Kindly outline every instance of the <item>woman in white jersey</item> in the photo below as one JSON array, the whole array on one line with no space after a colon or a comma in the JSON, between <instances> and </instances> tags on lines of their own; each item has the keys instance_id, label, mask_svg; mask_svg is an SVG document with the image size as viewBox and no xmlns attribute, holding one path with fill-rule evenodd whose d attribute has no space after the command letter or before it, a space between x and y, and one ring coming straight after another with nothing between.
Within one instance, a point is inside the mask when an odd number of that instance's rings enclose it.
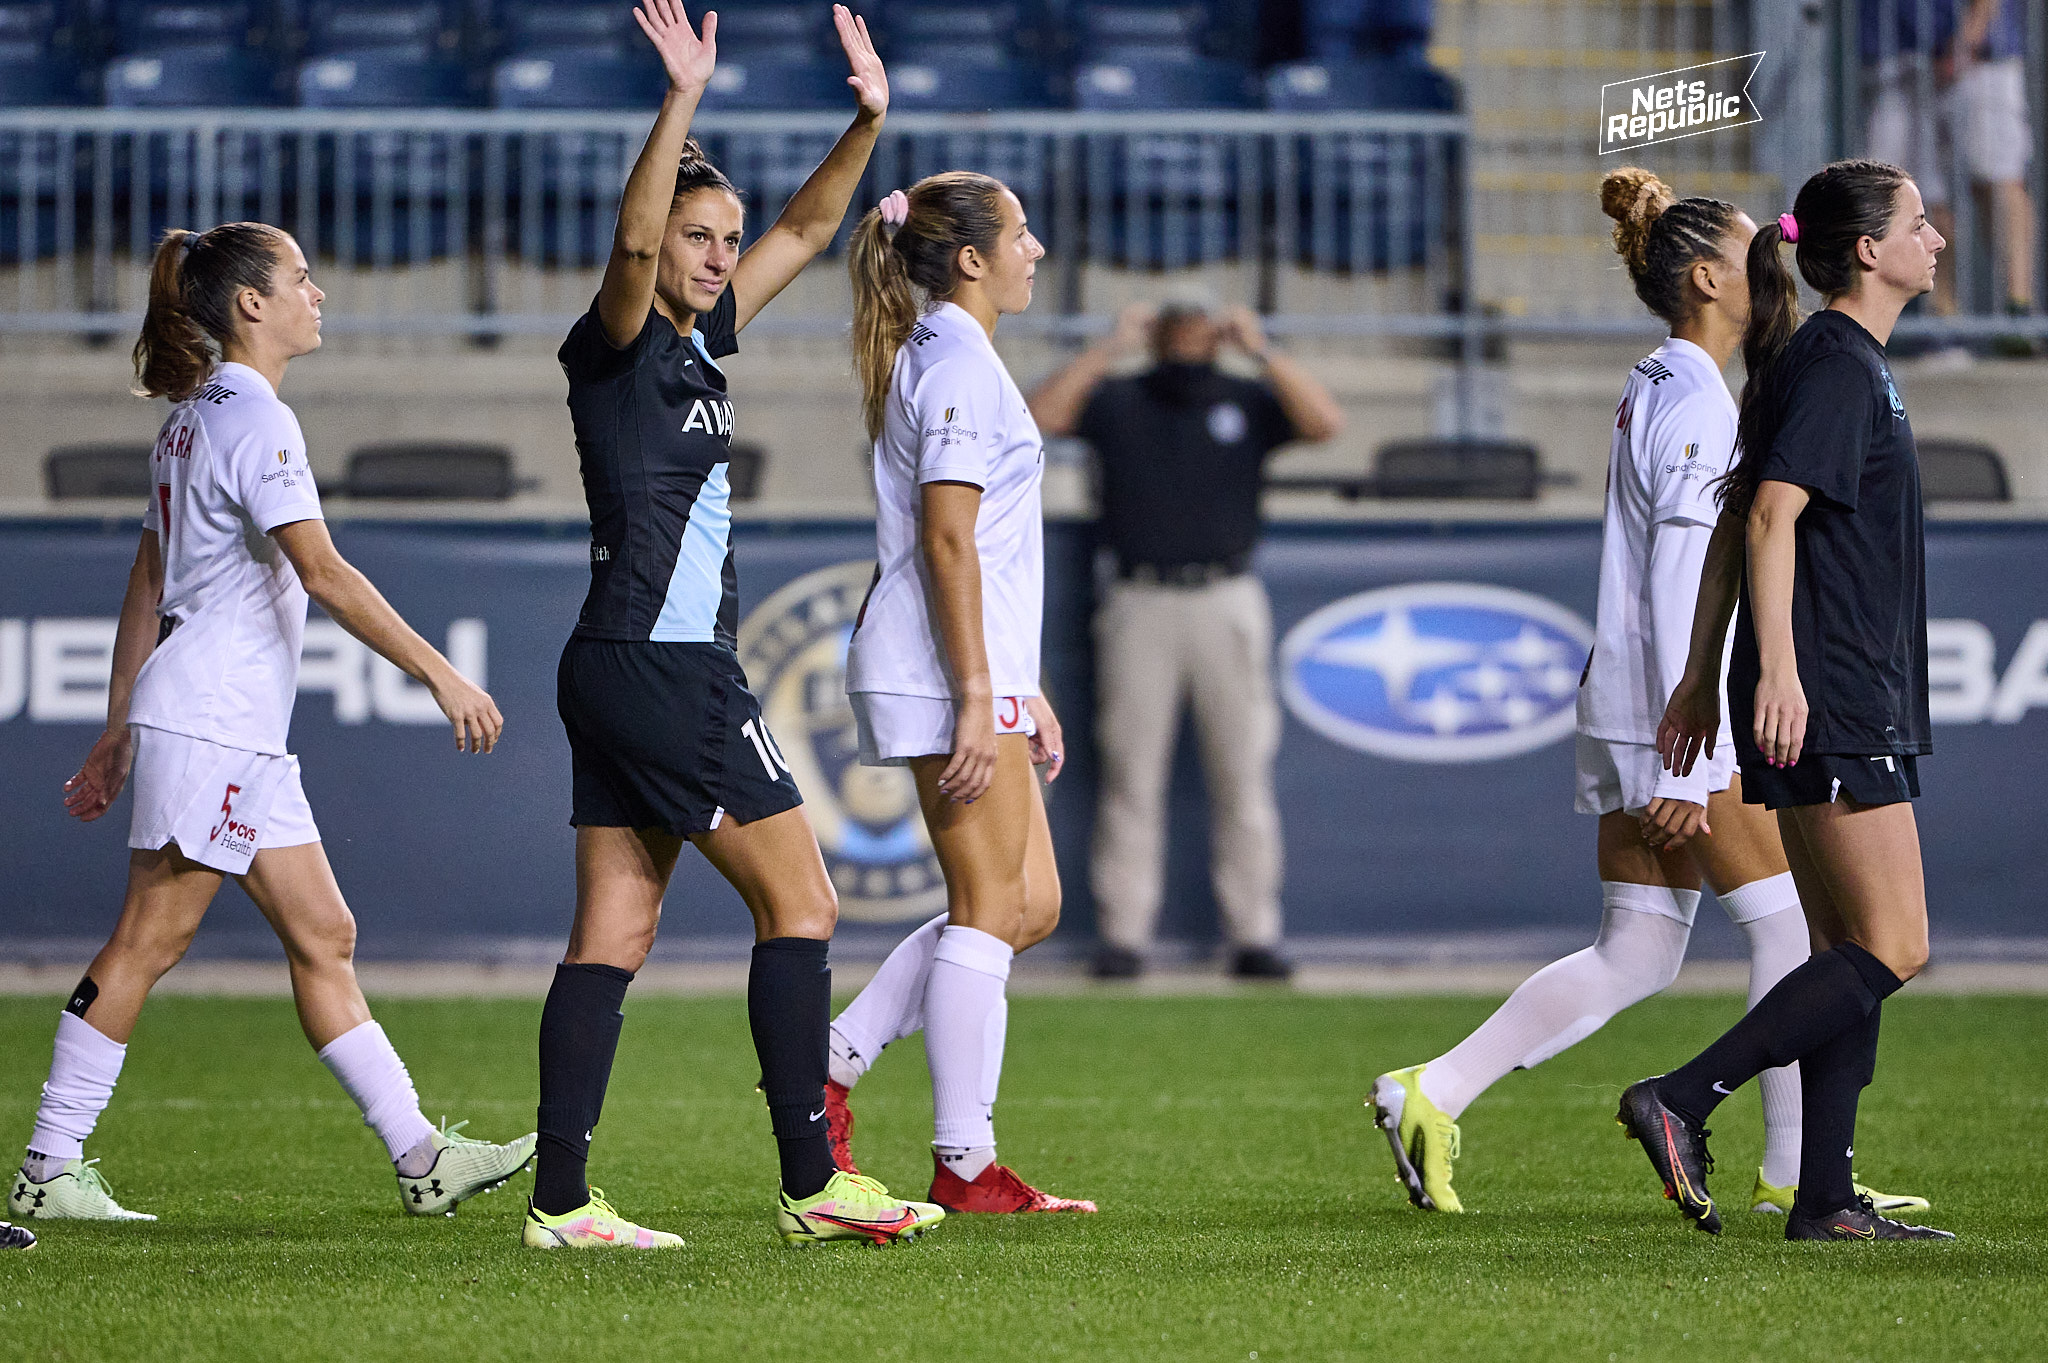
<instances>
[{"instance_id":1,"label":"woman in white jersey","mask_svg":"<svg viewBox=\"0 0 2048 1363\"><path fill-rule=\"evenodd\" d=\"M1460 1150L1457 1119L1472 1100L1510 1070L1533 1067L1590 1035L1615 1014L1671 984L1683 959L1704 876L1748 941L1750 1005L1809 956L1808 933L1776 827L1760 809L1742 802L1730 746L1683 778L1663 770L1654 741L1665 702L1684 673L1702 567L1718 512L1711 487L1732 462L1738 413L1720 372L1742 337L1750 306L1744 259L1757 225L1729 203L1697 197L1680 200L1649 171L1626 167L1604 177L1601 200L1639 299L1672 328L1669 340L1631 368L1611 443L1595 644L1579 694L1576 809L1600 817L1597 842L1604 917L1595 944L1532 975L1478 1030L1436 1059L1379 1076L1370 1099L1412 1203L1427 1210L1462 1211L1451 1181L1451 1162ZM1788 1211L1800 1168L1801 1108L1796 1065L1760 1076L1767 1140L1752 1199L1753 1211ZM1877 1195L1892 1207L1925 1203Z\"/></svg>"},{"instance_id":2,"label":"woman in white jersey","mask_svg":"<svg viewBox=\"0 0 2048 1363\"><path fill-rule=\"evenodd\" d=\"M388 1148L407 1213L451 1213L460 1200L503 1183L532 1156L534 1136L496 1146L433 1128L424 1117L406 1068L369 1012L353 972L354 921L336 885L286 742L309 596L354 636L428 688L452 724L457 750L490 751L503 726L496 704L421 638L335 549L327 532L297 419L277 395L289 361L320 346L320 299L298 245L287 233L260 223L230 223L199 234L173 230L157 248L136 359L140 395L174 401L151 455L155 485L121 611L110 679L108 725L65 790L68 811L86 822L102 816L133 777L130 876L120 921L60 1015L52 1066L10 1206L23 1219L152 1220L119 1206L82 1147L110 1099L143 1003L152 985L182 957L224 877L233 875L270 922L285 948L304 1033Z\"/></svg>"},{"instance_id":3,"label":"woman in white jersey","mask_svg":"<svg viewBox=\"0 0 2048 1363\"><path fill-rule=\"evenodd\" d=\"M909 765L948 890L949 911L907 938L833 1027L828 1116L841 1167L853 1168L847 1093L884 1045L922 1028L930 1065L935 1115L933 1203L964 1212L1094 1211L1094 1204L1041 1193L996 1160L992 1117L1004 1047L1007 979L1014 954L1045 938L1057 923L1061 893L1036 765L1054 780L1062 762L1059 724L1038 686L1043 584L1040 434L992 342L999 317L1028 308L1040 247L1017 197L995 178L968 172L947 172L895 193L863 219L853 239L854 353L873 452L878 514L878 569L851 642L846 674L864 764Z\"/></svg>"}]
</instances>

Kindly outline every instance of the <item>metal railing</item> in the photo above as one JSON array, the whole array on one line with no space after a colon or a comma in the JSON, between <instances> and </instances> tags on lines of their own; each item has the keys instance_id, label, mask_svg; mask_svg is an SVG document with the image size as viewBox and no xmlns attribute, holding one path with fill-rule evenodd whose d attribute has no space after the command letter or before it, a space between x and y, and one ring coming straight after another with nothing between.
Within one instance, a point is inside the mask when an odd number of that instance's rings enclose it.
<instances>
[{"instance_id":1,"label":"metal railing","mask_svg":"<svg viewBox=\"0 0 2048 1363\"><path fill-rule=\"evenodd\" d=\"M620 194L650 124L646 115L258 110L161 112L43 110L0 113L0 331L102 334L130 329L143 302L149 254L166 229L254 218L290 229L324 276L330 330L485 335L559 333L587 304L608 252ZM1023 112L991 117L892 117L856 203L857 210L925 174L958 166L986 170L1016 188L1049 252L1057 287L1043 327L1090 312L1099 270L1200 271L1262 310L1345 316L1351 329L1447 334L1461 329L1469 295L1463 119L1435 114L1280 115L1220 113L1116 116ZM747 196L749 235L768 225L844 128L841 115L725 115L699 118L696 133ZM800 304L771 313L785 331L844 326L844 309Z\"/></svg>"}]
</instances>

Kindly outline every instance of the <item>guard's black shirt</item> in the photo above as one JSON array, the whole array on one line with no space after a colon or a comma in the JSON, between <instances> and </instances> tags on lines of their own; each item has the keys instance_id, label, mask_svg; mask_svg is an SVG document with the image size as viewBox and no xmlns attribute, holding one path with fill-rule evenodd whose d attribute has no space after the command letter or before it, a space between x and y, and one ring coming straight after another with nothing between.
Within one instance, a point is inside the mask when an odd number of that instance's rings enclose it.
<instances>
[{"instance_id":1,"label":"guard's black shirt","mask_svg":"<svg viewBox=\"0 0 2048 1363\"><path fill-rule=\"evenodd\" d=\"M591 522L591 585L574 633L588 638L720 643L735 646L737 621L736 573L731 550L728 464L733 412L716 359L736 352L734 296L729 286L687 338L651 306L645 325L630 346L616 350L606 338L596 304L575 323L557 355L569 380L568 400Z\"/></svg>"},{"instance_id":2,"label":"guard's black shirt","mask_svg":"<svg viewBox=\"0 0 2048 1363\"><path fill-rule=\"evenodd\" d=\"M1762 394L1770 434L1759 478L1803 486L1812 498L1795 523L1796 559L1792 619L1796 664L1809 709L1806 750L1837 755L1919 755L1931 752L1922 500L1914 437L1880 344L1861 325L1840 311L1822 310L1809 317L1787 344ZM1761 667L1746 578L1729 673L1731 719L1739 759L1758 759L1753 737L1754 695Z\"/></svg>"},{"instance_id":3,"label":"guard's black shirt","mask_svg":"<svg viewBox=\"0 0 2048 1363\"><path fill-rule=\"evenodd\" d=\"M1163 364L1139 376L1103 382L1085 405L1076 432L1095 449L1101 472L1101 533L1126 570L1141 563L1160 569L1248 560L1259 533L1259 492L1265 458L1274 449L1299 435L1270 389L1207 366Z\"/></svg>"}]
</instances>

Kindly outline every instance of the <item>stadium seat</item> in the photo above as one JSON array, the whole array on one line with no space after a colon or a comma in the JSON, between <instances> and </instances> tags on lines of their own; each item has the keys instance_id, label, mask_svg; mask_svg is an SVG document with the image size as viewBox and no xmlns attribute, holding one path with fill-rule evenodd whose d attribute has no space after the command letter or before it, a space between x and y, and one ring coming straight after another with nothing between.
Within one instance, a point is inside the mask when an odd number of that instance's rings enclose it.
<instances>
[{"instance_id":1,"label":"stadium seat","mask_svg":"<svg viewBox=\"0 0 2048 1363\"><path fill-rule=\"evenodd\" d=\"M1316 112L1346 110L1457 111L1458 93L1455 84L1445 75L1428 66L1384 57L1335 61L1310 61L1277 67L1266 76L1267 106L1281 112Z\"/></svg>"},{"instance_id":2,"label":"stadium seat","mask_svg":"<svg viewBox=\"0 0 2048 1363\"><path fill-rule=\"evenodd\" d=\"M852 96L843 62L836 65L818 61L754 60L734 61L721 57L705 96L705 108L720 110L780 110L852 108Z\"/></svg>"},{"instance_id":3,"label":"stadium seat","mask_svg":"<svg viewBox=\"0 0 2048 1363\"><path fill-rule=\"evenodd\" d=\"M0 5L0 50L13 57L51 49L57 46L60 23L59 11L53 0L4 0Z\"/></svg>"},{"instance_id":4,"label":"stadium seat","mask_svg":"<svg viewBox=\"0 0 2048 1363\"><path fill-rule=\"evenodd\" d=\"M524 0L505 9L503 20L508 55L521 55L565 48L608 49L619 56L646 48L629 6L621 4L547 3L543 0Z\"/></svg>"},{"instance_id":5,"label":"stadium seat","mask_svg":"<svg viewBox=\"0 0 2048 1363\"><path fill-rule=\"evenodd\" d=\"M1496 439L1446 437L1393 441L1378 449L1372 475L1279 475L1268 478L1264 486L1275 491L1334 492L1348 500L1369 497L1408 499L1535 500L1542 486L1574 483L1570 475L1542 471L1537 446L1524 442Z\"/></svg>"},{"instance_id":6,"label":"stadium seat","mask_svg":"<svg viewBox=\"0 0 2048 1363\"><path fill-rule=\"evenodd\" d=\"M13 45L0 46L0 107L74 106L91 102L94 83L90 75L68 56L24 44L19 52L7 50Z\"/></svg>"},{"instance_id":7,"label":"stadium seat","mask_svg":"<svg viewBox=\"0 0 2048 1363\"><path fill-rule=\"evenodd\" d=\"M1433 29L1433 0L1304 0L1304 17L1310 57L1317 60L1343 60L1356 57L1383 57L1415 62L1426 62L1426 51Z\"/></svg>"},{"instance_id":8,"label":"stadium seat","mask_svg":"<svg viewBox=\"0 0 2048 1363\"><path fill-rule=\"evenodd\" d=\"M497 63L491 78L492 104L499 108L538 109L652 109L660 104L666 85L666 76L660 64L609 49L573 48L529 52Z\"/></svg>"},{"instance_id":9,"label":"stadium seat","mask_svg":"<svg viewBox=\"0 0 2048 1363\"><path fill-rule=\"evenodd\" d=\"M1253 108L1253 75L1249 68L1234 62L1205 58L1187 59L1134 58L1085 66L1076 76L1075 105L1084 110L1156 111L1190 108Z\"/></svg>"},{"instance_id":10,"label":"stadium seat","mask_svg":"<svg viewBox=\"0 0 2048 1363\"><path fill-rule=\"evenodd\" d=\"M893 107L908 111L974 112L1001 109L1044 108L1051 104L1050 81L1046 72L1035 64L1016 61L985 64L951 60L914 60L892 60L889 72Z\"/></svg>"},{"instance_id":11,"label":"stadium seat","mask_svg":"<svg viewBox=\"0 0 2048 1363\"><path fill-rule=\"evenodd\" d=\"M462 106L474 102L467 96L465 67L417 49L372 49L332 53L306 62L299 71L297 81L298 102L302 107L348 109Z\"/></svg>"},{"instance_id":12,"label":"stadium seat","mask_svg":"<svg viewBox=\"0 0 2048 1363\"><path fill-rule=\"evenodd\" d=\"M1130 60L1192 60L1202 55L1210 18L1207 7L1198 3L1100 3L1087 5L1078 15L1082 54L1088 62L1115 63Z\"/></svg>"},{"instance_id":13,"label":"stadium seat","mask_svg":"<svg viewBox=\"0 0 2048 1363\"><path fill-rule=\"evenodd\" d=\"M260 106L277 103L273 69L255 55L241 50L208 48L177 48L115 59L106 68L104 78L105 104L111 108L170 108Z\"/></svg>"},{"instance_id":14,"label":"stadium seat","mask_svg":"<svg viewBox=\"0 0 2048 1363\"><path fill-rule=\"evenodd\" d=\"M153 477L150 465L153 442L104 442L61 446L48 451L43 468L47 496L57 500L88 498L128 498L142 503L153 494Z\"/></svg>"},{"instance_id":15,"label":"stadium seat","mask_svg":"<svg viewBox=\"0 0 2048 1363\"><path fill-rule=\"evenodd\" d=\"M1939 438L1916 440L1924 501L2005 502L2011 500L2010 487L2002 459L1991 446L1978 442Z\"/></svg>"},{"instance_id":16,"label":"stadium seat","mask_svg":"<svg viewBox=\"0 0 2048 1363\"><path fill-rule=\"evenodd\" d=\"M459 27L452 6L445 6L437 0L318 0L306 10L306 52L315 55L340 55L378 49L395 49L452 52L459 39Z\"/></svg>"},{"instance_id":17,"label":"stadium seat","mask_svg":"<svg viewBox=\"0 0 2048 1363\"><path fill-rule=\"evenodd\" d=\"M1034 0L912 0L890 6L885 13L885 31L876 35L891 63L904 60L934 64L956 61L971 65L998 65L1019 56L1044 61L1053 55L1049 38L1050 22L1043 5Z\"/></svg>"},{"instance_id":18,"label":"stadium seat","mask_svg":"<svg viewBox=\"0 0 2048 1363\"><path fill-rule=\"evenodd\" d=\"M240 48L260 46L268 37L262 14L252 0L125 0L113 9L114 43L120 52L153 52L180 47Z\"/></svg>"},{"instance_id":19,"label":"stadium seat","mask_svg":"<svg viewBox=\"0 0 2048 1363\"><path fill-rule=\"evenodd\" d=\"M840 56L826 6L759 1L719 10L719 23L716 37L721 63L730 58L746 62L772 62L801 63L825 57L828 40L834 60Z\"/></svg>"},{"instance_id":20,"label":"stadium seat","mask_svg":"<svg viewBox=\"0 0 2048 1363\"><path fill-rule=\"evenodd\" d=\"M353 450L348 457L344 482L329 491L347 497L404 500L507 500L524 485L514 475L512 452L501 445L447 441L416 441L371 445Z\"/></svg>"}]
</instances>

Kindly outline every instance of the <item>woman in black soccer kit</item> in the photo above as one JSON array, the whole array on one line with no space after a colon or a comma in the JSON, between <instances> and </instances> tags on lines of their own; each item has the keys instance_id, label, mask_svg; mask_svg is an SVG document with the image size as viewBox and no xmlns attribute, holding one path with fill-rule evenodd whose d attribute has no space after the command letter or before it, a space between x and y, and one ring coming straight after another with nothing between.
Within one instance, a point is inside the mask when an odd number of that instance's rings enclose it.
<instances>
[{"instance_id":1,"label":"woman in black soccer kit","mask_svg":"<svg viewBox=\"0 0 2048 1363\"><path fill-rule=\"evenodd\" d=\"M1744 798L1778 812L1781 835L1817 950L1728 1032L1685 1066L1628 1088L1619 1114L1686 1215L1715 1231L1720 1220L1708 1189L1704 1121L1721 1098L1767 1068L1800 1063L1803 1113L1800 1182L1785 1234L1789 1240L1951 1239L1948 1233L1886 1220L1854 1188L1850 1163L1858 1098L1874 1073L1882 1001L1924 967L1928 953L1924 880L1911 799L1918 795L1917 758L1930 752L1922 507L1914 440L1883 347L1904 305L1931 288L1943 240L1926 219L1919 190L1902 170L1880 162L1845 161L1828 166L1804 184L1791 211L1756 233L1747 260L1753 309L1743 338L1746 372L1735 463L1722 487L1722 512L1703 572L1687 669L1660 727L1659 748L1674 771L1686 772L1719 729L1716 671L1730 611L1741 602L1727 685ZM1800 323L1794 282L1777 247L1795 242L1798 270L1827 306Z\"/></svg>"},{"instance_id":2,"label":"woman in black soccer kit","mask_svg":"<svg viewBox=\"0 0 2048 1363\"><path fill-rule=\"evenodd\" d=\"M715 66L716 14L705 14L701 39L673 0L651 0L634 16L663 60L672 84L624 191L612 252L598 297L560 348L591 519L591 588L558 670L558 704L572 751L578 902L568 949L545 1004L540 1031L539 1167L523 1238L532 1247L671 1247L680 1239L624 1221L584 1181L591 1132L598 1120L621 1025L624 991L654 941L665 886L687 839L738 889L756 923L747 1005L782 1166L777 1228L786 1241L908 1238L943 1215L833 1166L823 1117L829 992L828 947L837 901L799 796L735 657L736 589L730 538L728 451L734 420L718 359L737 350L735 335L834 238L881 129L888 82L861 20L833 7L860 109L852 125L771 227L742 255L738 192L687 137L690 119Z\"/></svg>"}]
</instances>

